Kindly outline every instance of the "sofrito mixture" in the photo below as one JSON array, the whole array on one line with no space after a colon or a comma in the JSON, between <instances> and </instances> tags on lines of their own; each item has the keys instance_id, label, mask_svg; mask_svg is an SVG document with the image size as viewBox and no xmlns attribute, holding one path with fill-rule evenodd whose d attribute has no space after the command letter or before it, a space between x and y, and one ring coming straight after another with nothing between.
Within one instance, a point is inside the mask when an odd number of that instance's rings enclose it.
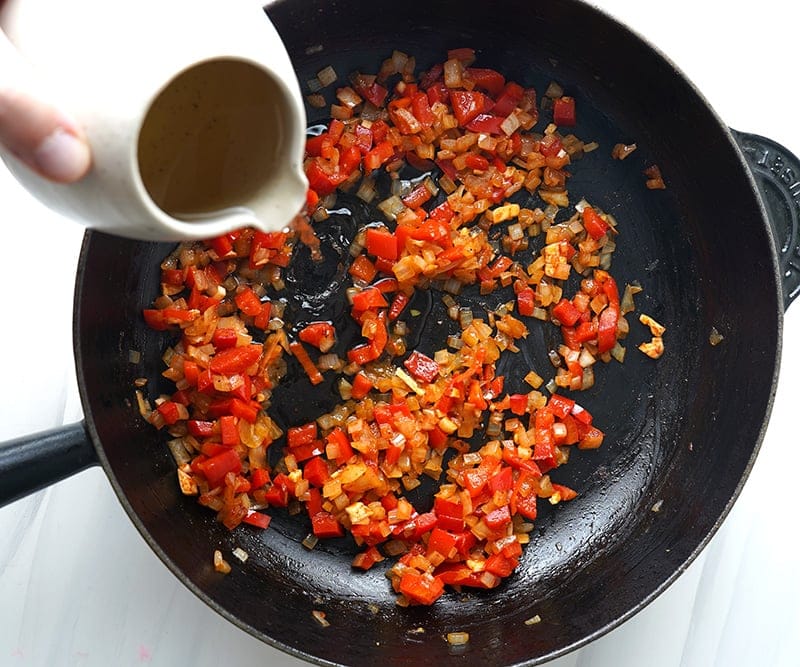
<instances>
[{"instance_id":1,"label":"sofrito mixture","mask_svg":"<svg viewBox=\"0 0 800 667\"><path fill-rule=\"evenodd\" d=\"M372 74L353 72L345 83L329 66L310 82L309 105L322 109L336 91L329 122L310 129L304 166L310 185L306 212L291 229L273 234L246 229L203 242L183 243L162 262L161 293L143 315L150 327L170 333L163 374L175 388L151 402L138 390L139 410L154 427L167 431L181 490L212 511L229 530L268 529L274 507L308 524L307 549L322 539L350 537L358 547L352 566L365 570L390 557L387 574L400 604L433 604L448 587L494 588L515 571L542 503L556 504L576 498L577 491L555 481L573 449L600 448L604 437L589 411L568 395L593 387L595 374L605 363L621 362L636 285L619 286L609 269L619 233L615 219L587 200L569 201L568 172L582 155L598 148L570 133L580 115L575 101L554 81L541 96L492 69L474 67L475 51L466 47L448 52L444 61L418 74L414 58L396 51ZM360 226L337 262L346 281L330 298L341 300L342 321L288 321L286 270L301 250L319 261L321 232L349 197L374 214ZM287 377L300 371L311 395L321 385L336 394L332 409L305 423L279 423L270 416L271 400ZM549 352L547 368L526 368L514 387L496 369L506 354L525 364L519 350L532 327L557 327L559 344ZM417 295L423 292L440 302L450 328L433 349L414 349ZM417 507L408 497L426 476L437 484L432 503ZM648 317L655 341L643 351L655 358L663 352L663 327ZM493 307L475 308L481 298Z\"/></svg>"}]
</instances>

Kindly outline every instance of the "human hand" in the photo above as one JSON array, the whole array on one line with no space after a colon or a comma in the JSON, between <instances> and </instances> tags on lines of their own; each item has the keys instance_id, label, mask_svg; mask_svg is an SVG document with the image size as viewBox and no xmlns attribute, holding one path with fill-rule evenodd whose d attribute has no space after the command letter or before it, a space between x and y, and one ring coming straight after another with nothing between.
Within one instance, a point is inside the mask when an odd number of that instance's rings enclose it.
<instances>
[{"instance_id":1,"label":"human hand","mask_svg":"<svg viewBox=\"0 0 800 667\"><path fill-rule=\"evenodd\" d=\"M81 179L91 168L91 153L85 134L78 125L57 108L32 91L28 75L18 53L5 34L0 30L0 144L37 173L50 180L61 183L69 183Z\"/></svg>"}]
</instances>

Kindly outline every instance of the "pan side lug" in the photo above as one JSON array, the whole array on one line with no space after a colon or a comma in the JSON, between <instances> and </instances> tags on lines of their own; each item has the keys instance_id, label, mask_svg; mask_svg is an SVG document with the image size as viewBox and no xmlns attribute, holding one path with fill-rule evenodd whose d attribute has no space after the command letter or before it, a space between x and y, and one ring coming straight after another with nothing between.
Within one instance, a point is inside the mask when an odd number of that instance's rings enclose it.
<instances>
[{"instance_id":1,"label":"pan side lug","mask_svg":"<svg viewBox=\"0 0 800 667\"><path fill-rule=\"evenodd\" d=\"M733 135L743 152L747 164L753 175L767 213L777 253L783 292L784 310L800 295L800 160L790 151L774 141L758 135L733 131Z\"/></svg>"}]
</instances>

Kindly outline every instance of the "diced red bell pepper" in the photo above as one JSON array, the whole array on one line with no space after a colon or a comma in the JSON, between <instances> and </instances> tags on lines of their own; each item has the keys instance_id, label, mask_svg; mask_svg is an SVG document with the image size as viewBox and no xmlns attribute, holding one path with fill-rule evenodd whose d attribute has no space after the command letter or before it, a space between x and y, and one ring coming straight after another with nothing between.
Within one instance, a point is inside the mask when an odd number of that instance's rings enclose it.
<instances>
[{"instance_id":1,"label":"diced red bell pepper","mask_svg":"<svg viewBox=\"0 0 800 667\"><path fill-rule=\"evenodd\" d=\"M286 475L282 473L278 473L274 478L271 486L264 492L265 500L269 505L277 507L286 507L288 504L290 491L294 488L292 483Z\"/></svg>"},{"instance_id":2,"label":"diced red bell pepper","mask_svg":"<svg viewBox=\"0 0 800 667\"><path fill-rule=\"evenodd\" d=\"M368 84L357 76L354 84L354 88L357 93L377 107L382 107L388 94L388 90L383 86L376 82Z\"/></svg>"},{"instance_id":3,"label":"diced red bell pepper","mask_svg":"<svg viewBox=\"0 0 800 667\"><path fill-rule=\"evenodd\" d=\"M306 326L299 332L298 337L302 341L312 345L324 353L327 352L334 346L336 337L334 326L329 322L320 321L311 323Z\"/></svg>"},{"instance_id":4,"label":"diced red bell pepper","mask_svg":"<svg viewBox=\"0 0 800 667\"><path fill-rule=\"evenodd\" d=\"M189 391L185 390L179 390L172 394L171 400L176 403L185 406L189 406L191 401Z\"/></svg>"},{"instance_id":5,"label":"diced red bell pepper","mask_svg":"<svg viewBox=\"0 0 800 667\"><path fill-rule=\"evenodd\" d=\"M269 471L263 468L257 468L251 471L251 486L254 490L263 488L265 486L271 481Z\"/></svg>"},{"instance_id":6,"label":"diced red bell pepper","mask_svg":"<svg viewBox=\"0 0 800 667\"><path fill-rule=\"evenodd\" d=\"M532 521L537 518L537 496L534 492L528 496L519 498L516 503L516 510L520 515Z\"/></svg>"},{"instance_id":7,"label":"diced red bell pepper","mask_svg":"<svg viewBox=\"0 0 800 667\"><path fill-rule=\"evenodd\" d=\"M595 339L597 335L598 326L596 321L589 321L587 322L580 322L577 326L575 332L575 341L579 343L584 343Z\"/></svg>"},{"instance_id":8,"label":"diced red bell pepper","mask_svg":"<svg viewBox=\"0 0 800 667\"><path fill-rule=\"evenodd\" d=\"M360 553L355 556L352 562L353 567L356 567L363 570L368 570L375 564L383 560L384 559L377 547L373 545L363 552Z\"/></svg>"},{"instance_id":9,"label":"diced red bell pepper","mask_svg":"<svg viewBox=\"0 0 800 667\"><path fill-rule=\"evenodd\" d=\"M312 385L316 385L322 383L324 379L321 373L314 364L301 342L297 341L292 341L289 345L290 351L304 369Z\"/></svg>"},{"instance_id":10,"label":"diced red bell pepper","mask_svg":"<svg viewBox=\"0 0 800 667\"><path fill-rule=\"evenodd\" d=\"M355 127L354 132L356 139L355 146L359 149L362 154L366 154L372 147L373 143L373 135L371 129L359 122Z\"/></svg>"},{"instance_id":11,"label":"diced red bell pepper","mask_svg":"<svg viewBox=\"0 0 800 667\"><path fill-rule=\"evenodd\" d=\"M467 75L472 79L476 87L487 92L494 98L498 95L505 89L505 77L497 71L490 69L469 67L466 71Z\"/></svg>"},{"instance_id":12,"label":"diced red bell pepper","mask_svg":"<svg viewBox=\"0 0 800 667\"><path fill-rule=\"evenodd\" d=\"M262 352L262 345L246 345L217 352L211 359L210 368L213 373L228 376L244 373L247 369L258 361Z\"/></svg>"},{"instance_id":13,"label":"diced red bell pepper","mask_svg":"<svg viewBox=\"0 0 800 667\"><path fill-rule=\"evenodd\" d=\"M216 456L223 453L231 449L217 442L206 441L201 445L200 450L204 456L208 458Z\"/></svg>"},{"instance_id":14,"label":"diced red bell pepper","mask_svg":"<svg viewBox=\"0 0 800 667\"><path fill-rule=\"evenodd\" d=\"M486 559L484 567L485 571L489 572L499 577L504 578L509 576L514 570L518 563L517 559L506 558L503 554L498 553L496 554L492 554Z\"/></svg>"},{"instance_id":15,"label":"diced red bell pepper","mask_svg":"<svg viewBox=\"0 0 800 667\"><path fill-rule=\"evenodd\" d=\"M553 101L553 122L559 126L572 126L576 125L576 110L574 97L563 96Z\"/></svg>"},{"instance_id":16,"label":"diced red bell pepper","mask_svg":"<svg viewBox=\"0 0 800 667\"><path fill-rule=\"evenodd\" d=\"M302 444L291 448L291 452L295 457L295 459L299 462L307 461L315 456L318 456L324 453L324 449L320 440L316 440L309 443Z\"/></svg>"},{"instance_id":17,"label":"diced red bell pepper","mask_svg":"<svg viewBox=\"0 0 800 667\"><path fill-rule=\"evenodd\" d=\"M368 173L378 168L393 156L395 152L394 146L389 141L382 141L364 155L363 160L364 170Z\"/></svg>"},{"instance_id":18,"label":"diced red bell pepper","mask_svg":"<svg viewBox=\"0 0 800 667\"><path fill-rule=\"evenodd\" d=\"M362 366L371 361L377 359L379 355L375 353L374 347L370 344L362 344L353 348L347 352L348 361L356 364Z\"/></svg>"},{"instance_id":19,"label":"diced red bell pepper","mask_svg":"<svg viewBox=\"0 0 800 667\"><path fill-rule=\"evenodd\" d=\"M411 354L404 362L406 369L417 379L424 382L429 383L433 382L439 375L440 368L438 363L429 357L415 350Z\"/></svg>"},{"instance_id":20,"label":"diced red bell pepper","mask_svg":"<svg viewBox=\"0 0 800 667\"><path fill-rule=\"evenodd\" d=\"M444 222L434 218L430 218L421 225L411 231L410 235L411 239L428 241L443 245L450 245L450 227Z\"/></svg>"},{"instance_id":21,"label":"diced red bell pepper","mask_svg":"<svg viewBox=\"0 0 800 667\"><path fill-rule=\"evenodd\" d=\"M442 80L436 82L427 88L426 91L429 103L432 106L437 103L447 104L449 100L449 90Z\"/></svg>"},{"instance_id":22,"label":"diced red bell pepper","mask_svg":"<svg viewBox=\"0 0 800 667\"><path fill-rule=\"evenodd\" d=\"M398 281L394 278L390 277L385 277L387 278L382 278L375 282L371 285L380 291L380 292L385 294L394 292L399 289L399 285Z\"/></svg>"},{"instance_id":23,"label":"diced red bell pepper","mask_svg":"<svg viewBox=\"0 0 800 667\"><path fill-rule=\"evenodd\" d=\"M444 586L443 582L438 578L428 573L420 573L414 570L410 569L405 571L400 580L399 586L399 590L405 597L414 602L426 605L431 605L443 594Z\"/></svg>"},{"instance_id":24,"label":"diced red bell pepper","mask_svg":"<svg viewBox=\"0 0 800 667\"><path fill-rule=\"evenodd\" d=\"M386 323L387 317L387 312L383 310L379 312L377 319L377 325L374 336L371 341L371 346L377 359L382 354L385 349L388 342L388 331Z\"/></svg>"},{"instance_id":25,"label":"diced red bell pepper","mask_svg":"<svg viewBox=\"0 0 800 667\"><path fill-rule=\"evenodd\" d=\"M271 517L265 513L252 510L249 510L246 515L242 518L242 522L261 529L267 529L271 521Z\"/></svg>"},{"instance_id":26,"label":"diced red bell pepper","mask_svg":"<svg viewBox=\"0 0 800 667\"><path fill-rule=\"evenodd\" d=\"M433 529L437 524L437 517L432 511L417 515L396 529L402 537L412 542L416 542L426 533Z\"/></svg>"},{"instance_id":27,"label":"diced red bell pepper","mask_svg":"<svg viewBox=\"0 0 800 667\"><path fill-rule=\"evenodd\" d=\"M437 525L447 530L458 532L463 531L465 523L463 513L463 506L458 502L436 496L434 500L434 512L437 517Z\"/></svg>"},{"instance_id":28,"label":"diced red bell pepper","mask_svg":"<svg viewBox=\"0 0 800 667\"><path fill-rule=\"evenodd\" d=\"M421 74L419 81L419 87L422 89L426 89L442 79L443 75L443 63L437 63L428 70Z\"/></svg>"},{"instance_id":29,"label":"diced red bell pepper","mask_svg":"<svg viewBox=\"0 0 800 667\"><path fill-rule=\"evenodd\" d=\"M552 394L548 402L548 408L553 412L556 417L563 419L571 413L575 405L575 401L574 400L559 394Z\"/></svg>"},{"instance_id":30,"label":"diced red bell pepper","mask_svg":"<svg viewBox=\"0 0 800 667\"><path fill-rule=\"evenodd\" d=\"M347 436L340 427L335 427L327 437L326 456L330 459L334 459L339 466L347 461L354 453L349 440Z\"/></svg>"},{"instance_id":31,"label":"diced red bell pepper","mask_svg":"<svg viewBox=\"0 0 800 667\"><path fill-rule=\"evenodd\" d=\"M235 347L238 339L237 331L231 328L217 327L212 338L212 342L217 351L219 351Z\"/></svg>"},{"instance_id":32,"label":"diced red bell pepper","mask_svg":"<svg viewBox=\"0 0 800 667\"><path fill-rule=\"evenodd\" d=\"M524 89L519 84L512 82L508 82L505 87L501 95L497 99L491 111L502 120L510 114L519 104L524 94Z\"/></svg>"},{"instance_id":33,"label":"diced red bell pepper","mask_svg":"<svg viewBox=\"0 0 800 667\"><path fill-rule=\"evenodd\" d=\"M513 468L509 466L504 466L489 479L488 486L492 492L501 491L507 491L513 489Z\"/></svg>"},{"instance_id":34,"label":"diced red bell pepper","mask_svg":"<svg viewBox=\"0 0 800 667\"><path fill-rule=\"evenodd\" d=\"M359 371L353 379L351 393L351 397L356 400L360 400L366 396L373 386L372 382L367 377L363 371Z\"/></svg>"},{"instance_id":35,"label":"diced red bell pepper","mask_svg":"<svg viewBox=\"0 0 800 667\"><path fill-rule=\"evenodd\" d=\"M330 476L327 464L324 458L320 456L316 456L307 461L303 468L303 476L311 485L318 487L322 487Z\"/></svg>"},{"instance_id":36,"label":"diced red bell pepper","mask_svg":"<svg viewBox=\"0 0 800 667\"><path fill-rule=\"evenodd\" d=\"M494 531L499 529L511 522L511 515L508 505L503 505L495 509L488 513L484 518L484 520L487 526Z\"/></svg>"},{"instance_id":37,"label":"diced red bell pepper","mask_svg":"<svg viewBox=\"0 0 800 667\"><path fill-rule=\"evenodd\" d=\"M354 259L347 272L357 280L360 280L366 283L371 283L373 279L378 274L378 270L366 255L360 255Z\"/></svg>"},{"instance_id":38,"label":"diced red bell pepper","mask_svg":"<svg viewBox=\"0 0 800 667\"><path fill-rule=\"evenodd\" d=\"M187 420L187 427L190 434L191 435L198 438L204 438L211 437L213 433L214 422L210 421L194 420Z\"/></svg>"},{"instance_id":39,"label":"diced red bell pepper","mask_svg":"<svg viewBox=\"0 0 800 667\"><path fill-rule=\"evenodd\" d=\"M308 422L310 423L295 427L290 427L287 432L287 443L289 447L295 447L301 445L310 443L317 439L318 435L317 425L316 422Z\"/></svg>"},{"instance_id":40,"label":"diced red bell pepper","mask_svg":"<svg viewBox=\"0 0 800 667\"><path fill-rule=\"evenodd\" d=\"M484 94L476 91L450 90L450 102L457 121L460 126L464 127L473 120L488 107L487 100Z\"/></svg>"},{"instance_id":41,"label":"diced red bell pepper","mask_svg":"<svg viewBox=\"0 0 800 667\"><path fill-rule=\"evenodd\" d=\"M185 278L185 270L181 269L162 269L161 276L161 282L174 287L179 287L183 286Z\"/></svg>"},{"instance_id":42,"label":"diced red bell pepper","mask_svg":"<svg viewBox=\"0 0 800 667\"><path fill-rule=\"evenodd\" d=\"M311 158L306 162L305 171L310 186L319 196L323 197L334 192L336 189L348 176L337 169L330 171L323 167L318 158Z\"/></svg>"},{"instance_id":43,"label":"diced red bell pepper","mask_svg":"<svg viewBox=\"0 0 800 667\"><path fill-rule=\"evenodd\" d=\"M528 408L528 395L524 394L511 394L509 397L509 408L513 414L521 416L527 412Z\"/></svg>"},{"instance_id":44,"label":"diced red bell pepper","mask_svg":"<svg viewBox=\"0 0 800 667\"><path fill-rule=\"evenodd\" d=\"M432 126L436 120L435 116L432 112L430 107L428 95L425 92L415 94L412 98L411 105L412 112L421 125L425 128L428 128Z\"/></svg>"},{"instance_id":45,"label":"diced red bell pepper","mask_svg":"<svg viewBox=\"0 0 800 667\"><path fill-rule=\"evenodd\" d=\"M364 311L387 307L388 303L382 293L374 287L369 287L354 295L352 305L354 310L359 311Z\"/></svg>"},{"instance_id":46,"label":"diced red bell pepper","mask_svg":"<svg viewBox=\"0 0 800 667\"><path fill-rule=\"evenodd\" d=\"M487 588L480 578L465 563L455 562L451 563L447 562L437 567L435 571L435 576L444 583L456 586L469 586L479 588Z\"/></svg>"},{"instance_id":47,"label":"diced red bell pepper","mask_svg":"<svg viewBox=\"0 0 800 667\"><path fill-rule=\"evenodd\" d=\"M230 402L230 413L234 416L240 419L243 419L249 423L255 423L260 407L258 403L245 401L238 398L233 398Z\"/></svg>"},{"instance_id":48,"label":"diced red bell pepper","mask_svg":"<svg viewBox=\"0 0 800 667\"><path fill-rule=\"evenodd\" d=\"M569 487L560 484L552 483L553 489L561 496L561 500L566 501L572 500L579 494L575 491Z\"/></svg>"},{"instance_id":49,"label":"diced red bell pepper","mask_svg":"<svg viewBox=\"0 0 800 667\"><path fill-rule=\"evenodd\" d=\"M586 206L583 210L582 215L582 219L583 225L587 232L593 239L597 240L603 237L610 227L608 223L590 206Z\"/></svg>"},{"instance_id":50,"label":"diced red bell pepper","mask_svg":"<svg viewBox=\"0 0 800 667\"><path fill-rule=\"evenodd\" d=\"M545 135L540 142L539 151L546 157L554 157L558 155L561 150L563 150L563 145L558 137L554 134Z\"/></svg>"},{"instance_id":51,"label":"diced red bell pepper","mask_svg":"<svg viewBox=\"0 0 800 667\"><path fill-rule=\"evenodd\" d=\"M229 447L233 447L239 443L239 434L236 417L230 415L226 415L219 418L220 433L222 444Z\"/></svg>"},{"instance_id":52,"label":"diced red bell pepper","mask_svg":"<svg viewBox=\"0 0 800 667\"><path fill-rule=\"evenodd\" d=\"M413 210L418 209L432 197L431 192L424 183L421 183L410 192L402 197L401 198L402 202L409 208Z\"/></svg>"},{"instance_id":53,"label":"diced red bell pepper","mask_svg":"<svg viewBox=\"0 0 800 667\"><path fill-rule=\"evenodd\" d=\"M371 255L389 260L395 260L399 257L397 238L394 234L387 229L382 227L369 227L366 231L365 243L367 252Z\"/></svg>"},{"instance_id":54,"label":"diced red bell pepper","mask_svg":"<svg viewBox=\"0 0 800 667\"><path fill-rule=\"evenodd\" d=\"M238 454L235 449L230 449L226 448L223 452L209 458L200 464L200 469L212 488L218 486L224 479L226 474L230 472L237 474L242 470L241 461Z\"/></svg>"},{"instance_id":55,"label":"diced red bell pepper","mask_svg":"<svg viewBox=\"0 0 800 667\"><path fill-rule=\"evenodd\" d=\"M491 113L480 113L465 126L468 131L493 135L500 135L504 134L501 126L505 118L502 116Z\"/></svg>"},{"instance_id":56,"label":"diced red bell pepper","mask_svg":"<svg viewBox=\"0 0 800 667\"><path fill-rule=\"evenodd\" d=\"M177 403L173 401L165 401L158 406L157 410L161 415L167 425L174 425L179 419L179 408Z\"/></svg>"},{"instance_id":57,"label":"diced red bell pepper","mask_svg":"<svg viewBox=\"0 0 800 667\"><path fill-rule=\"evenodd\" d=\"M533 289L529 287L525 287L517 293L517 307L518 313L522 316L533 316L535 305L535 294Z\"/></svg>"},{"instance_id":58,"label":"diced red bell pepper","mask_svg":"<svg viewBox=\"0 0 800 667\"><path fill-rule=\"evenodd\" d=\"M339 168L344 175L349 176L355 171L357 170L361 163L362 155L357 146L353 145L341 151L339 162Z\"/></svg>"},{"instance_id":59,"label":"diced red bell pepper","mask_svg":"<svg viewBox=\"0 0 800 667\"><path fill-rule=\"evenodd\" d=\"M143 309L142 314L147 325L152 329L161 331L166 330L168 326L164 319L162 311L157 309Z\"/></svg>"},{"instance_id":60,"label":"diced red bell pepper","mask_svg":"<svg viewBox=\"0 0 800 667\"><path fill-rule=\"evenodd\" d=\"M388 318L391 322L397 319L403 311L409 302L409 298L406 294L399 292L394 297L388 311Z\"/></svg>"},{"instance_id":61,"label":"diced red bell pepper","mask_svg":"<svg viewBox=\"0 0 800 667\"><path fill-rule=\"evenodd\" d=\"M254 318L253 322L254 326L263 330L267 329L270 321L271 311L271 301L262 302L260 311Z\"/></svg>"},{"instance_id":62,"label":"diced red bell pepper","mask_svg":"<svg viewBox=\"0 0 800 667\"><path fill-rule=\"evenodd\" d=\"M233 242L237 236L230 234L225 234L220 236L219 236L212 239L208 242L216 254L219 259L234 255L233 246Z\"/></svg>"},{"instance_id":63,"label":"diced red bell pepper","mask_svg":"<svg viewBox=\"0 0 800 667\"><path fill-rule=\"evenodd\" d=\"M512 259L504 255L501 256L490 266L483 267L479 272L479 278L482 280L490 280L498 277L514 263Z\"/></svg>"},{"instance_id":64,"label":"diced red bell pepper","mask_svg":"<svg viewBox=\"0 0 800 667\"><path fill-rule=\"evenodd\" d=\"M484 171L489 167L489 163L488 159L481 155L473 153L468 153L465 157L466 166L473 170Z\"/></svg>"},{"instance_id":65,"label":"diced red bell pepper","mask_svg":"<svg viewBox=\"0 0 800 667\"><path fill-rule=\"evenodd\" d=\"M261 310L261 302L259 298L251 288L245 287L244 289L237 293L234 299L237 306L244 314L252 317L258 315Z\"/></svg>"},{"instance_id":66,"label":"diced red bell pepper","mask_svg":"<svg viewBox=\"0 0 800 667\"><path fill-rule=\"evenodd\" d=\"M570 327L574 326L581 316L581 312L577 309L571 301L563 297L560 302L553 307L552 312L552 316L557 319L564 325Z\"/></svg>"},{"instance_id":67,"label":"diced red bell pepper","mask_svg":"<svg viewBox=\"0 0 800 667\"><path fill-rule=\"evenodd\" d=\"M602 443L604 436L603 432L591 425L586 431L579 443L579 447L582 449L591 449L598 448Z\"/></svg>"},{"instance_id":68,"label":"diced red bell pepper","mask_svg":"<svg viewBox=\"0 0 800 667\"><path fill-rule=\"evenodd\" d=\"M597 342L598 352L601 354L610 350L614 347L617 339L617 330L619 318L619 307L613 304L609 304L599 315L598 323Z\"/></svg>"},{"instance_id":69,"label":"diced red bell pepper","mask_svg":"<svg viewBox=\"0 0 800 667\"><path fill-rule=\"evenodd\" d=\"M340 537L344 535L344 531L342 526L333 515L322 510L311 517L312 525L312 530L315 536L319 538L327 538Z\"/></svg>"},{"instance_id":70,"label":"diced red bell pepper","mask_svg":"<svg viewBox=\"0 0 800 667\"><path fill-rule=\"evenodd\" d=\"M437 526L431 530L427 546L427 553L437 552L447 560L455 555L457 539L454 535L443 529Z\"/></svg>"},{"instance_id":71,"label":"diced red bell pepper","mask_svg":"<svg viewBox=\"0 0 800 667\"><path fill-rule=\"evenodd\" d=\"M333 144L329 134L326 131L316 136L306 137L306 155L313 157L328 157L330 153L329 149Z\"/></svg>"},{"instance_id":72,"label":"diced red bell pepper","mask_svg":"<svg viewBox=\"0 0 800 667\"><path fill-rule=\"evenodd\" d=\"M535 439L533 459L539 461L545 460L554 456L555 452L555 445L552 427L554 423L554 416L552 411L541 409L536 412L534 433Z\"/></svg>"}]
</instances>

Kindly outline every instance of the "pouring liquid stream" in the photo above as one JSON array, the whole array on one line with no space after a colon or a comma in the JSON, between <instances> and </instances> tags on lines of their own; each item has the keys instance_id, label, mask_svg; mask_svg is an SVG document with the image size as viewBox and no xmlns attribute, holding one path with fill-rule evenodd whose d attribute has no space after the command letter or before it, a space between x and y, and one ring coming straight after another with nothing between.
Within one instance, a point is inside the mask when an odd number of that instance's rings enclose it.
<instances>
[{"instance_id":1,"label":"pouring liquid stream","mask_svg":"<svg viewBox=\"0 0 800 667\"><path fill-rule=\"evenodd\" d=\"M153 202L168 215L186 221L203 221L236 210L248 210L257 220L265 197L263 186L281 167L279 156L285 153L279 96L276 84L264 71L244 61L228 59L203 62L179 74L157 96L145 116L138 138L138 165L143 184Z\"/></svg>"}]
</instances>

